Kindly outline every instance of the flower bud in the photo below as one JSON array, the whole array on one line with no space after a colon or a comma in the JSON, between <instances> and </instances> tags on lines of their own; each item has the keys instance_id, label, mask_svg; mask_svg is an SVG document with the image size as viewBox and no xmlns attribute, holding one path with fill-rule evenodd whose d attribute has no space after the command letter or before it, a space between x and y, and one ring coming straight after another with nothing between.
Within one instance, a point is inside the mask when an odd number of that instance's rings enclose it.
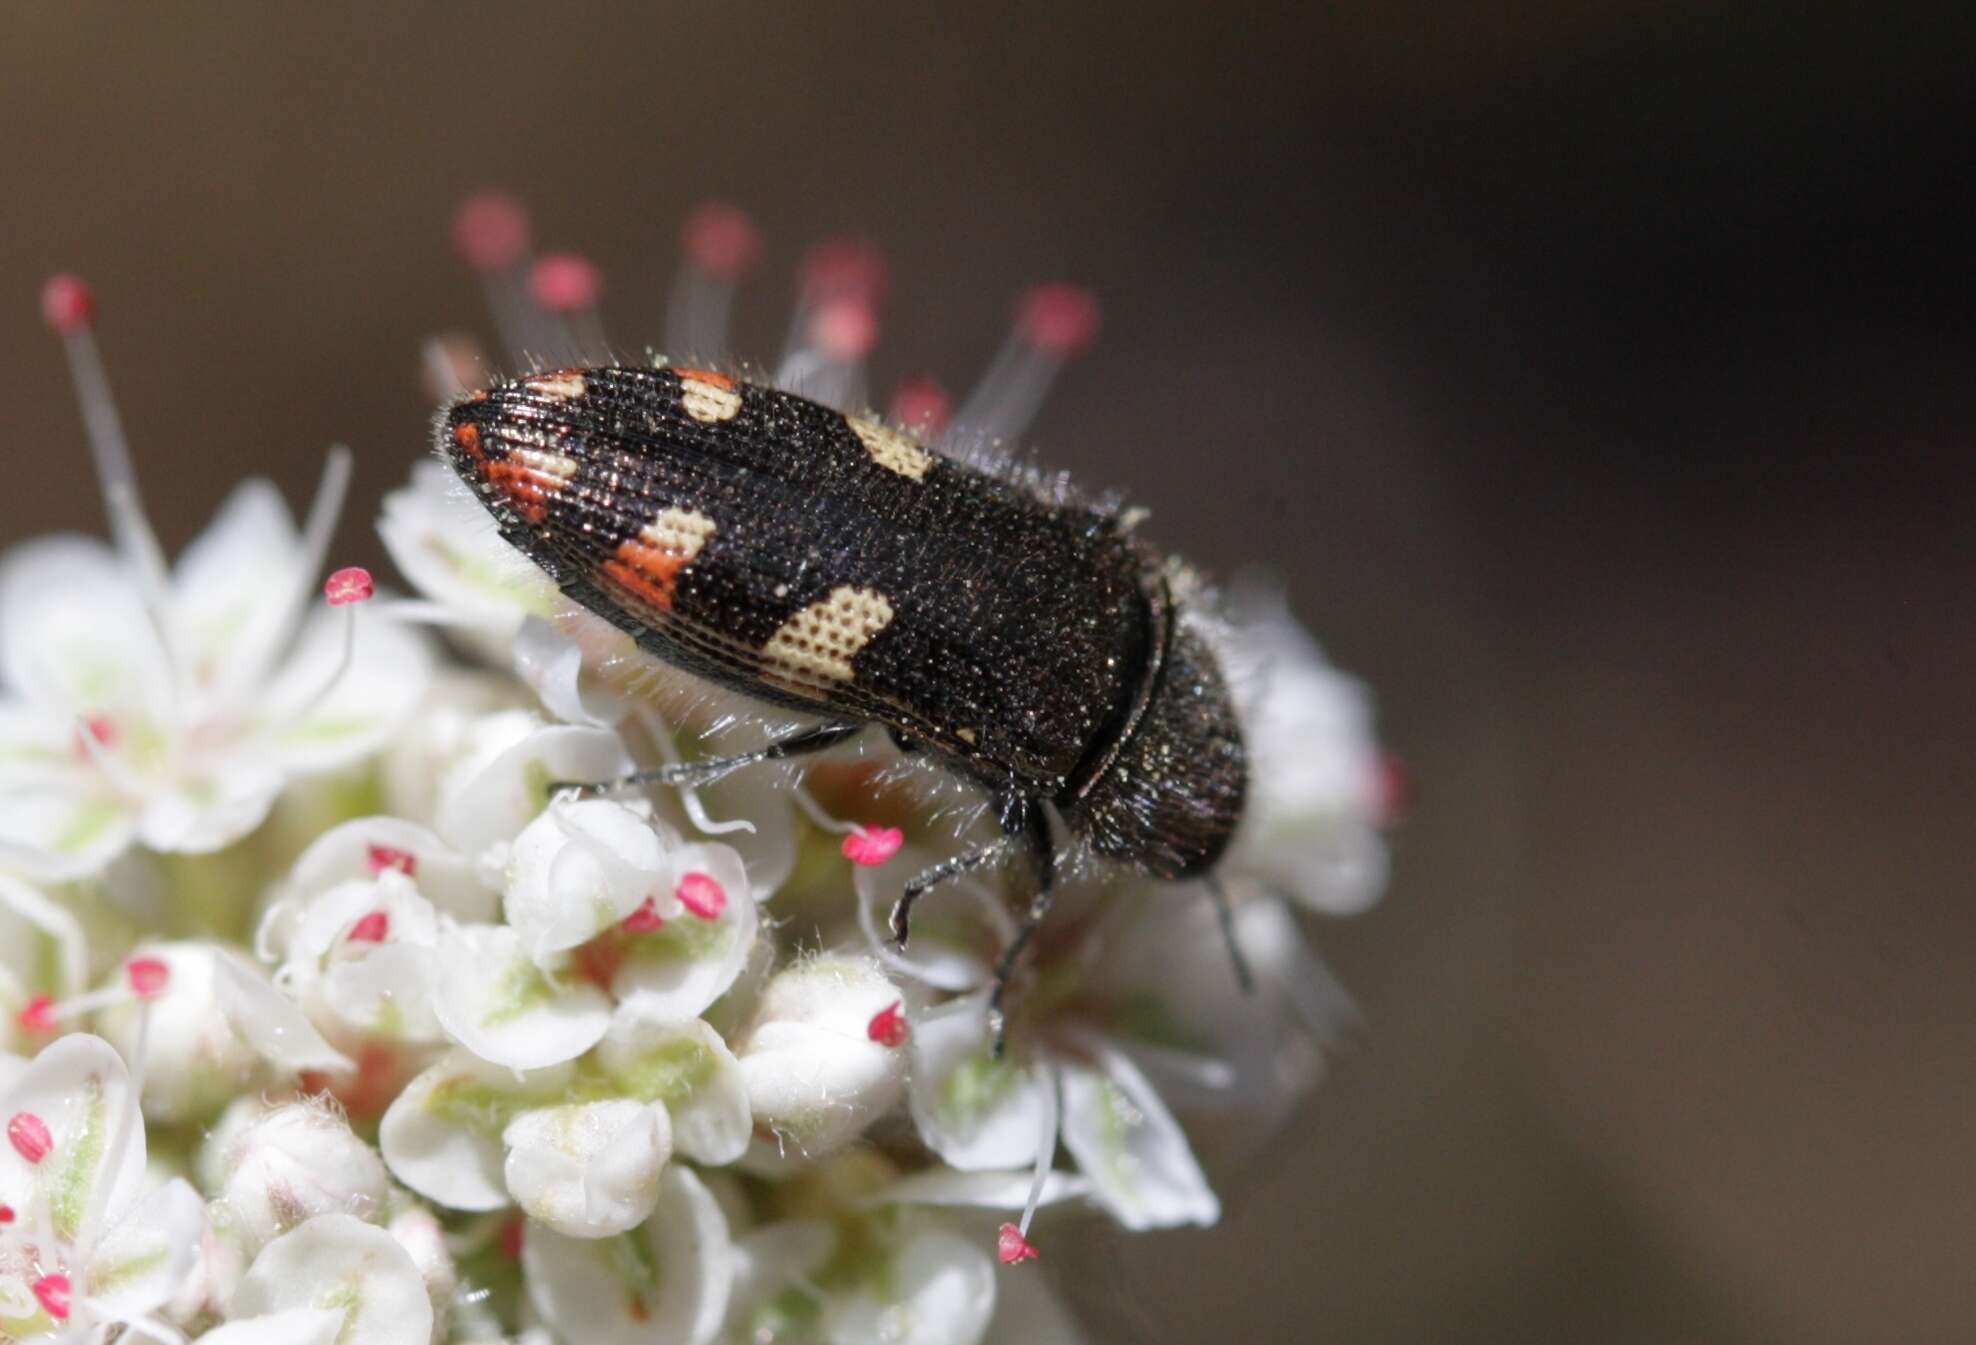
<instances>
[{"instance_id":1,"label":"flower bud","mask_svg":"<svg viewBox=\"0 0 1976 1345\"><path fill-rule=\"evenodd\" d=\"M736 1050L747 1084L756 1128L767 1127L813 1158L847 1143L900 1098L905 1075L905 1052L872 1039L870 1023L900 1002L900 993L871 959L823 955L792 966L773 977L763 991L752 1023L742 1034Z\"/></svg>"},{"instance_id":2,"label":"flower bud","mask_svg":"<svg viewBox=\"0 0 1976 1345\"><path fill-rule=\"evenodd\" d=\"M661 893L669 872L663 841L651 822L627 806L604 799L553 805L524 828L512 846L504 907L507 923L519 933L531 956L541 963L616 926L655 893ZM673 914L671 904L660 915Z\"/></svg>"},{"instance_id":3,"label":"flower bud","mask_svg":"<svg viewBox=\"0 0 1976 1345\"><path fill-rule=\"evenodd\" d=\"M355 1135L341 1116L326 1106L292 1102L273 1109L238 1133L228 1148L216 1217L251 1256L273 1239L319 1214L337 1212L374 1222L382 1218L389 1185L384 1165L374 1150Z\"/></svg>"},{"instance_id":4,"label":"flower bud","mask_svg":"<svg viewBox=\"0 0 1976 1345\"><path fill-rule=\"evenodd\" d=\"M504 1173L509 1192L526 1213L566 1236L596 1238L628 1231L649 1216L658 1197L659 1177L672 1151L671 1127L665 1106L616 1098L592 1103L544 1108L523 1112L507 1125L502 1138L509 1147Z\"/></svg>"},{"instance_id":5,"label":"flower bud","mask_svg":"<svg viewBox=\"0 0 1976 1345\"><path fill-rule=\"evenodd\" d=\"M235 1033L219 1003L216 979L217 946L194 942L144 944L129 957L154 972L153 962L163 965L162 981L162 989L140 1000L136 996L100 1011L97 1028L126 1060L137 1057L140 1014L149 1014L145 1048L147 1062L142 1098L145 1115L153 1121L180 1122L208 1118L248 1087L260 1063L257 1053ZM122 981L126 974L121 966L114 974Z\"/></svg>"}]
</instances>

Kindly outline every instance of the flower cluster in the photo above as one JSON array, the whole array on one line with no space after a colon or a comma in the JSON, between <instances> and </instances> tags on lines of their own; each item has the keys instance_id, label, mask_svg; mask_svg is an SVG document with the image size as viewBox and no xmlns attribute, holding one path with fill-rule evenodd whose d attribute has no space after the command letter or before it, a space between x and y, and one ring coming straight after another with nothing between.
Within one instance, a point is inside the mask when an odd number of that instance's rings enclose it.
<instances>
[{"instance_id":1,"label":"flower cluster","mask_svg":"<svg viewBox=\"0 0 1976 1345\"><path fill-rule=\"evenodd\" d=\"M0 1340L420 1345L479 1339L586 1345L1077 1339L1037 1272L1013 1269L1051 1243L1032 1220L1109 1219L1130 1230L1215 1222L1221 1208L1196 1152L1279 1116L1311 1081L1349 1006L1306 949L1290 905L1344 913L1376 898L1395 786L1356 686L1330 669L1282 610L1253 609L1215 634L1243 685L1254 759L1250 814L1210 893L1081 865L1018 968L1002 1050L987 1026L992 975L1015 933L1016 876L977 871L928 897L907 951L881 933L905 879L989 825L956 786L876 741L687 788L570 789L764 734L763 710L654 664L525 565L438 463L422 462L386 501L378 530L412 594L380 592L361 569L322 574L350 463L338 450L301 526L267 482L247 482L174 565L153 538L96 349L89 291L65 277L47 287L45 314L69 349L114 540L59 536L17 546L0 565ZM526 217L505 197L482 196L461 211L455 238L484 283L513 360L602 358L596 269L568 254L532 258ZM1020 436L1059 367L1092 339L1097 313L1081 291L1050 285L1028 296L1008 346L958 411L929 379L901 384L892 421L959 453ZM778 384L860 409L886 281L869 245L836 241L811 253ZM689 220L666 342L701 361L724 359L727 311L760 249L745 215L710 205ZM427 351L436 396L455 396L484 378L471 343L448 337Z\"/></svg>"}]
</instances>

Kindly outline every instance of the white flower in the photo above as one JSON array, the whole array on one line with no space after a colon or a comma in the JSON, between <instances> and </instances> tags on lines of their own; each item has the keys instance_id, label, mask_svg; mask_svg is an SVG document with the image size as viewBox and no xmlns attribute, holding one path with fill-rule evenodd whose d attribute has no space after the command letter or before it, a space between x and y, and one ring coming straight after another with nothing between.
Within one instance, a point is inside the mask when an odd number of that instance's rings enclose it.
<instances>
[{"instance_id":1,"label":"white flower","mask_svg":"<svg viewBox=\"0 0 1976 1345\"><path fill-rule=\"evenodd\" d=\"M216 1194L215 1222L250 1258L275 1237L319 1214L341 1212L375 1223L383 1218L389 1193L387 1173L375 1151L357 1137L339 1114L318 1103L289 1103L272 1108L225 1140L213 1160L221 1179Z\"/></svg>"},{"instance_id":2,"label":"white flower","mask_svg":"<svg viewBox=\"0 0 1976 1345\"><path fill-rule=\"evenodd\" d=\"M906 1074L900 993L874 961L854 956L821 955L801 961L775 975L761 993L754 1018L735 1043L756 1122L809 1158L824 1155L853 1139L899 1099Z\"/></svg>"},{"instance_id":3,"label":"white flower","mask_svg":"<svg viewBox=\"0 0 1976 1345\"><path fill-rule=\"evenodd\" d=\"M239 1339L258 1345L296 1339L277 1332L301 1328L300 1337L331 1340L340 1345L430 1345L434 1316L421 1273L411 1257L390 1233L344 1213L318 1214L267 1245L255 1259L228 1307ZM309 1313L333 1313L327 1337L320 1335L322 1319ZM246 1331L242 1319L259 1319L261 1333Z\"/></svg>"},{"instance_id":4,"label":"white flower","mask_svg":"<svg viewBox=\"0 0 1976 1345\"><path fill-rule=\"evenodd\" d=\"M0 1334L24 1340L59 1331L144 1321L169 1300L192 1271L205 1221L205 1209L196 1192L180 1178L156 1186L147 1181L145 1130L124 1063L105 1040L73 1034L51 1043L0 1093L7 1143L0 1147L0 1206L10 1213L0 1228Z\"/></svg>"},{"instance_id":5,"label":"white flower","mask_svg":"<svg viewBox=\"0 0 1976 1345\"><path fill-rule=\"evenodd\" d=\"M1370 702L1363 686L1327 663L1314 641L1290 616L1279 595L1250 589L1241 598L1247 620L1235 633L1235 655L1254 666L1242 714L1250 771L1243 820L1223 864L1225 872L1254 874L1311 909L1341 915L1360 912L1375 902L1383 890L1388 862L1381 829L1393 808L1393 767L1373 735Z\"/></svg>"},{"instance_id":6,"label":"white flower","mask_svg":"<svg viewBox=\"0 0 1976 1345\"><path fill-rule=\"evenodd\" d=\"M733 1255L727 1223L716 1200L692 1172L674 1165L663 1173L653 1215L634 1231L608 1239L574 1239L541 1227L528 1228L521 1255L530 1302L548 1325L564 1339L591 1345L706 1345L714 1339L726 1314L733 1273Z\"/></svg>"},{"instance_id":7,"label":"white flower","mask_svg":"<svg viewBox=\"0 0 1976 1345\"><path fill-rule=\"evenodd\" d=\"M339 676L344 618L324 609L303 621L320 563L319 551L298 533L277 493L264 481L242 485L154 593L133 564L93 538L60 536L23 544L0 562L0 787L0 849L14 866L56 878L97 872L135 839L158 851L216 850L259 824L287 778L352 762L380 747L418 701L431 659L424 639L388 621L366 621Z\"/></svg>"},{"instance_id":8,"label":"white flower","mask_svg":"<svg viewBox=\"0 0 1976 1345\"><path fill-rule=\"evenodd\" d=\"M201 1121L217 1113L256 1078L261 1065L258 1053L235 1033L219 1004L218 963L231 952L213 943L184 941L140 944L116 971L111 993L132 978L132 968L149 969L159 985L142 995L121 995L96 1015L97 1030L127 1058L136 1060L142 1038L148 1061L143 1080L142 1099L145 1115L157 1122Z\"/></svg>"},{"instance_id":9,"label":"white flower","mask_svg":"<svg viewBox=\"0 0 1976 1345\"><path fill-rule=\"evenodd\" d=\"M503 1172L507 1189L526 1213L564 1236L594 1239L628 1231L647 1218L657 1200L659 1177L673 1151L670 1119L663 1105L640 1103L627 1098L535 1108L517 1115L501 1133L508 1150Z\"/></svg>"}]
</instances>

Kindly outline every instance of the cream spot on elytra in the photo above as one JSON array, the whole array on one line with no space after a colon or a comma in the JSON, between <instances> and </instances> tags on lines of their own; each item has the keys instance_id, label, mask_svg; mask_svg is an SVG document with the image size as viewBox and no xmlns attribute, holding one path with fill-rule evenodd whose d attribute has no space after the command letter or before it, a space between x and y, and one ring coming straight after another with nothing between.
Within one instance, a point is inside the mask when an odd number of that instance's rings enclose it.
<instances>
[{"instance_id":1,"label":"cream spot on elytra","mask_svg":"<svg viewBox=\"0 0 1976 1345\"><path fill-rule=\"evenodd\" d=\"M785 621L762 649L763 662L771 672L796 681L832 680L849 682L854 676L850 661L893 619L894 609L886 597L875 590L845 586L834 589L827 599L812 604Z\"/></svg>"},{"instance_id":2,"label":"cream spot on elytra","mask_svg":"<svg viewBox=\"0 0 1976 1345\"><path fill-rule=\"evenodd\" d=\"M581 373L562 371L527 379L524 385L532 392L552 400L564 401L582 398L588 389Z\"/></svg>"},{"instance_id":3,"label":"cream spot on elytra","mask_svg":"<svg viewBox=\"0 0 1976 1345\"><path fill-rule=\"evenodd\" d=\"M741 407L741 395L733 379L707 371L695 370L680 370L682 406L691 417L704 423L719 423L735 418Z\"/></svg>"},{"instance_id":4,"label":"cream spot on elytra","mask_svg":"<svg viewBox=\"0 0 1976 1345\"><path fill-rule=\"evenodd\" d=\"M847 422L864 446L871 459L886 470L913 480L922 480L934 461L932 455L909 436L872 421L857 417L847 417Z\"/></svg>"}]
</instances>

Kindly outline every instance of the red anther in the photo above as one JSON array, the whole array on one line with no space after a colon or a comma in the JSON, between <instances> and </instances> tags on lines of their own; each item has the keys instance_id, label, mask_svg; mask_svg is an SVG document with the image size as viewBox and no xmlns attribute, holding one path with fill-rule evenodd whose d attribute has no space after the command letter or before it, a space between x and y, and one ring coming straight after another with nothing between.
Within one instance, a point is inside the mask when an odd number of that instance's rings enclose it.
<instances>
[{"instance_id":1,"label":"red anther","mask_svg":"<svg viewBox=\"0 0 1976 1345\"><path fill-rule=\"evenodd\" d=\"M655 933L663 927L664 921L657 911L655 897L648 896L637 908L620 922L620 927L626 932L634 934Z\"/></svg>"},{"instance_id":2,"label":"red anther","mask_svg":"<svg viewBox=\"0 0 1976 1345\"><path fill-rule=\"evenodd\" d=\"M0 1225L10 1224L16 1220L16 1213L11 1206L0 1203Z\"/></svg>"},{"instance_id":3,"label":"red anther","mask_svg":"<svg viewBox=\"0 0 1976 1345\"><path fill-rule=\"evenodd\" d=\"M888 1048L895 1049L905 1044L910 1034L910 1029L902 1011L902 1003L896 1001L873 1017L868 1024L867 1035L870 1040Z\"/></svg>"},{"instance_id":4,"label":"red anther","mask_svg":"<svg viewBox=\"0 0 1976 1345\"><path fill-rule=\"evenodd\" d=\"M387 912L381 909L370 911L353 924L347 936L348 941L354 943L383 943L390 935L390 919Z\"/></svg>"},{"instance_id":5,"label":"red anther","mask_svg":"<svg viewBox=\"0 0 1976 1345\"><path fill-rule=\"evenodd\" d=\"M572 965L579 976L601 989L609 990L627 955L628 942L611 931L580 945L571 952ZM639 913L635 912L626 920L635 919ZM633 930L634 933L650 931Z\"/></svg>"},{"instance_id":6,"label":"red anther","mask_svg":"<svg viewBox=\"0 0 1976 1345\"><path fill-rule=\"evenodd\" d=\"M368 600L375 592L374 580L368 570L358 565L339 569L330 575L324 585L325 596L330 606L343 606Z\"/></svg>"},{"instance_id":7,"label":"red anther","mask_svg":"<svg viewBox=\"0 0 1976 1345\"><path fill-rule=\"evenodd\" d=\"M682 877L675 889L675 896L690 913L702 919L711 920L719 918L726 906L728 898L721 884L710 875L702 872L690 872Z\"/></svg>"},{"instance_id":8,"label":"red anther","mask_svg":"<svg viewBox=\"0 0 1976 1345\"><path fill-rule=\"evenodd\" d=\"M1017 329L1024 340L1046 353L1063 358L1071 358L1084 352L1095 341L1100 321L1097 301L1089 291L1068 283L1051 283L1034 287L1022 297L1017 310Z\"/></svg>"},{"instance_id":9,"label":"red anther","mask_svg":"<svg viewBox=\"0 0 1976 1345\"><path fill-rule=\"evenodd\" d=\"M53 330L64 336L91 328L95 315L95 303L93 294L86 282L71 274L63 273L50 277L44 284L41 298L43 318Z\"/></svg>"},{"instance_id":10,"label":"red anther","mask_svg":"<svg viewBox=\"0 0 1976 1345\"><path fill-rule=\"evenodd\" d=\"M40 1163L53 1148L53 1138L47 1125L37 1114L30 1112L18 1112L11 1117L7 1126L8 1139L21 1158L31 1165Z\"/></svg>"},{"instance_id":11,"label":"red anther","mask_svg":"<svg viewBox=\"0 0 1976 1345\"><path fill-rule=\"evenodd\" d=\"M601 274L596 266L586 258L572 253L555 253L540 258L529 272L528 285L530 295L541 308L554 313L569 313L596 307L602 292Z\"/></svg>"},{"instance_id":12,"label":"red anther","mask_svg":"<svg viewBox=\"0 0 1976 1345\"><path fill-rule=\"evenodd\" d=\"M812 343L832 359L842 362L862 361L876 344L879 330L876 314L866 301L845 299L832 301L818 308L810 322L810 338Z\"/></svg>"},{"instance_id":13,"label":"red anther","mask_svg":"<svg viewBox=\"0 0 1976 1345\"><path fill-rule=\"evenodd\" d=\"M377 875L387 870L394 870L409 876L416 876L418 864L416 855L408 851L384 845L372 844L367 846L367 866L371 875Z\"/></svg>"},{"instance_id":14,"label":"red anther","mask_svg":"<svg viewBox=\"0 0 1976 1345\"><path fill-rule=\"evenodd\" d=\"M501 1253L512 1260L519 1260L522 1254L525 1240L526 1221L521 1217L511 1219L502 1226L499 1235L498 1243Z\"/></svg>"},{"instance_id":15,"label":"red anther","mask_svg":"<svg viewBox=\"0 0 1976 1345\"><path fill-rule=\"evenodd\" d=\"M476 270L487 272L508 269L523 259L531 243L528 214L518 201L505 193L489 190L469 196L456 211L452 225L453 242L461 255Z\"/></svg>"},{"instance_id":16,"label":"red anther","mask_svg":"<svg viewBox=\"0 0 1976 1345\"><path fill-rule=\"evenodd\" d=\"M895 388L891 402L890 413L892 419L927 440L937 438L950 423L954 407L951 397L939 383L926 374L903 379Z\"/></svg>"},{"instance_id":17,"label":"red anther","mask_svg":"<svg viewBox=\"0 0 1976 1345\"><path fill-rule=\"evenodd\" d=\"M83 728L94 741L105 748L115 748L118 736L116 721L107 714L100 713L84 717Z\"/></svg>"},{"instance_id":18,"label":"red anther","mask_svg":"<svg viewBox=\"0 0 1976 1345\"><path fill-rule=\"evenodd\" d=\"M53 1031L57 1025L54 1015L55 1000L47 994L38 994L31 997L17 1012L16 1019L19 1026L25 1031L32 1033L45 1033Z\"/></svg>"},{"instance_id":19,"label":"red anther","mask_svg":"<svg viewBox=\"0 0 1976 1345\"><path fill-rule=\"evenodd\" d=\"M1015 1223L1004 1223L999 1226L997 1256L1001 1264L1013 1266L1024 1261L1039 1259L1040 1252L1024 1235Z\"/></svg>"},{"instance_id":20,"label":"red anther","mask_svg":"<svg viewBox=\"0 0 1976 1345\"><path fill-rule=\"evenodd\" d=\"M888 289L887 267L882 253L873 243L854 238L835 238L820 242L807 253L801 266L801 286L804 297L809 303L821 305L836 300L855 300L875 309L882 305Z\"/></svg>"},{"instance_id":21,"label":"red anther","mask_svg":"<svg viewBox=\"0 0 1976 1345\"><path fill-rule=\"evenodd\" d=\"M61 1274L50 1274L37 1279L31 1287L36 1298L49 1316L59 1321L68 1319L70 1312L71 1281L68 1276Z\"/></svg>"},{"instance_id":22,"label":"red anther","mask_svg":"<svg viewBox=\"0 0 1976 1345\"><path fill-rule=\"evenodd\" d=\"M688 216L681 229L682 250L694 265L720 278L732 281L741 279L753 269L759 257L761 241L758 229L746 213L726 203L710 201L700 204Z\"/></svg>"},{"instance_id":23,"label":"red anther","mask_svg":"<svg viewBox=\"0 0 1976 1345\"><path fill-rule=\"evenodd\" d=\"M1392 826L1405 819L1412 802L1412 788L1410 774L1404 762L1393 752L1381 751L1375 768L1374 799L1377 825L1384 827Z\"/></svg>"},{"instance_id":24,"label":"red anther","mask_svg":"<svg viewBox=\"0 0 1976 1345\"><path fill-rule=\"evenodd\" d=\"M854 863L865 866L875 866L886 863L903 845L903 832L897 828L877 826L863 826L845 836L840 851Z\"/></svg>"},{"instance_id":25,"label":"red anther","mask_svg":"<svg viewBox=\"0 0 1976 1345\"><path fill-rule=\"evenodd\" d=\"M127 982L134 993L141 998L150 999L160 996L169 988L171 973L167 963L158 957L140 957L129 960L124 967Z\"/></svg>"}]
</instances>

